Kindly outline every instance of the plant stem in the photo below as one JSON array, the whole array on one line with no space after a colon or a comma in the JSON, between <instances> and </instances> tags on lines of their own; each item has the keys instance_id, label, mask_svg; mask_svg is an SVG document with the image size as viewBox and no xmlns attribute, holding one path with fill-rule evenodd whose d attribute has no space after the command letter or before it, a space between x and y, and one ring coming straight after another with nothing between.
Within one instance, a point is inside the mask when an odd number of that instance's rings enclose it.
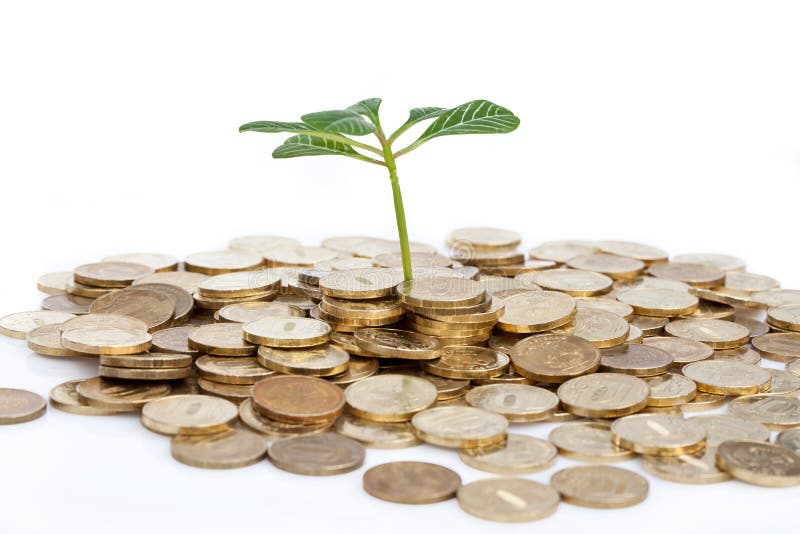
<instances>
[{"instance_id":1,"label":"plant stem","mask_svg":"<svg viewBox=\"0 0 800 534\"><path fill-rule=\"evenodd\" d=\"M389 172L393 195L394 205L401 252L401 256L403 268L404 278L407 281L412 279L412 269L408 236L403 202L395 163L390 144L386 139L382 132L378 132L377 134L383 148L384 159Z\"/></svg>"}]
</instances>

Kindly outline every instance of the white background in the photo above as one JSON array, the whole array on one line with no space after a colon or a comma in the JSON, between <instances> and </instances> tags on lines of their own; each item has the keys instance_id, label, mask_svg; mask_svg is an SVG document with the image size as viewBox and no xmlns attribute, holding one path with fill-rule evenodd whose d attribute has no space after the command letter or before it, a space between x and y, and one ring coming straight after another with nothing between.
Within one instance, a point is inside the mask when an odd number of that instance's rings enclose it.
<instances>
[{"instance_id":1,"label":"white background","mask_svg":"<svg viewBox=\"0 0 800 534\"><path fill-rule=\"evenodd\" d=\"M787 287L800 287L797 246L800 145L800 8L796 2L751 1L427 2L169 2L37 1L0 3L0 176L3 182L0 221L3 243L0 315L39 307L36 276L123 251L162 251L179 255L222 248L232 236L255 233L292 235L311 245L336 234L395 235L389 183L380 168L344 158L270 159L282 136L236 133L240 123L260 119L295 120L305 112L345 107L365 97L384 97L383 125L400 125L412 106L453 106L482 97L512 109L523 121L512 135L439 138L398 161L412 239L440 244L448 230L462 225L493 225L520 230L528 247L553 238L619 238L652 243L673 252L727 252L746 258L751 271L776 276ZM168 440L142 429L135 417L86 418L49 410L44 418L28 424L0 428L0 532L162 532L181 528L195 532L347 529L354 532L525 531L534 527L493 525L460 512L455 502L412 508L371 499L360 490L361 472L325 479L286 475L265 463L237 471L215 472L188 468L170 459ZM734 482L706 487L677 485L650 478L652 492L647 503L622 511L594 511L563 504L555 516L535 525L569 532L592 528L676 533L708 529L733 532L788 531L797 525L795 507L800 490L765 490ZM95 375L94 362L68 362L31 355L19 342L2 339L2 385L29 388L42 394L64 379ZM424 447L391 452L369 451L367 465L398 459L427 459L455 468L466 482L489 475L463 466L453 452ZM544 437L550 427L541 425L522 429ZM552 470L530 476L547 482Z\"/></svg>"}]
</instances>

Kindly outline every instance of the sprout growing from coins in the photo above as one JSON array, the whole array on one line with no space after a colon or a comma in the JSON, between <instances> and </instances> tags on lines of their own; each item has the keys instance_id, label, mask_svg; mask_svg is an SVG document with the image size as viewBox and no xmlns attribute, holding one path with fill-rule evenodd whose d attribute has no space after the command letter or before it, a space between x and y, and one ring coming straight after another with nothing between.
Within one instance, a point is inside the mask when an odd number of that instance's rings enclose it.
<instances>
[{"instance_id":1,"label":"sprout growing from coins","mask_svg":"<svg viewBox=\"0 0 800 534\"><path fill-rule=\"evenodd\" d=\"M239 132L286 133L294 134L272 152L273 158L291 158L305 156L340 155L383 166L388 169L392 190L405 281L412 278L411 257L404 209L395 160L434 138L450 135L510 133L517 128L520 121L511 111L486 100L475 100L452 108L426 107L412 109L406 122L388 136L384 133L379 116L380 98L371 98L359 102L343 110L322 111L303 115L300 122L258 121L245 124L239 128ZM403 133L412 127L429 119L435 119L419 138L404 148L394 151L393 145ZM381 146L374 146L351 138L364 136L374 134Z\"/></svg>"}]
</instances>

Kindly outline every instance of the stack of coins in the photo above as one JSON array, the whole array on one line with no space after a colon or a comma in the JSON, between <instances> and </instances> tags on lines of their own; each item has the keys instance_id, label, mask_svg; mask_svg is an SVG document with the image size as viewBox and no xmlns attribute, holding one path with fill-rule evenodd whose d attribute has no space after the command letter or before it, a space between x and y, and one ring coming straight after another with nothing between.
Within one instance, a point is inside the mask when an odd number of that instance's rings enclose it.
<instances>
[{"instance_id":1,"label":"stack of coins","mask_svg":"<svg viewBox=\"0 0 800 534\"><path fill-rule=\"evenodd\" d=\"M311 316L328 322L336 332L353 332L360 328L384 326L399 322L403 317L405 311L395 296L395 288L402 279L402 275L392 268L366 268L362 269L335 270L324 274L314 281L323 295L318 307L311 312ZM300 273L301 278L307 273Z\"/></svg>"},{"instance_id":2,"label":"stack of coins","mask_svg":"<svg viewBox=\"0 0 800 534\"><path fill-rule=\"evenodd\" d=\"M197 306L202 309L216 311L230 305L274 300L280 294L281 280L280 275L270 270L250 270L222 274L209 277L200 283L194 297Z\"/></svg>"},{"instance_id":3,"label":"stack of coins","mask_svg":"<svg viewBox=\"0 0 800 534\"><path fill-rule=\"evenodd\" d=\"M188 331L186 341L188 348L198 352L197 365L199 377L197 383L200 390L208 394L222 397L238 404L250 397L253 382L238 380L234 377L249 372L245 370L253 367L257 346L246 341L243 337L242 324L235 322L223 322L198 326ZM231 359L243 359L241 365L230 361Z\"/></svg>"},{"instance_id":4,"label":"stack of coins","mask_svg":"<svg viewBox=\"0 0 800 534\"><path fill-rule=\"evenodd\" d=\"M73 273L72 280L65 284L65 289L68 294L93 299L103 296L122 288L128 287L137 279L156 272L153 268L143 264L127 262L112 261L86 264L76 267Z\"/></svg>"}]
</instances>

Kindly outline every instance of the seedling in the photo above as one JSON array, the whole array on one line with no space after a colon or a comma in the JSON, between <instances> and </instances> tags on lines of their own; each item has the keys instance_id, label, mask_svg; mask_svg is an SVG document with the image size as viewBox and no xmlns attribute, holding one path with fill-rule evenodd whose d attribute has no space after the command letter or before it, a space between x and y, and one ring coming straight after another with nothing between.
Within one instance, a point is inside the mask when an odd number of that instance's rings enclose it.
<instances>
[{"instance_id":1,"label":"seedling","mask_svg":"<svg viewBox=\"0 0 800 534\"><path fill-rule=\"evenodd\" d=\"M300 122L258 121L245 124L239 128L239 132L286 133L294 134L272 152L273 158L291 158L305 156L340 155L387 167L391 183L405 280L411 280L412 270L406 221L396 165L396 159L414 150L431 139L448 135L508 133L516 129L520 121L511 111L486 100L475 100L450 109L435 107L414 108L410 112L408 120L390 135L386 136L379 118L380 97L361 101L343 110L322 111L303 115ZM400 136L413 126L429 119L435 119L419 138L404 148L394 151L393 146ZM351 138L365 136L373 133L379 142L378 147Z\"/></svg>"}]
</instances>

